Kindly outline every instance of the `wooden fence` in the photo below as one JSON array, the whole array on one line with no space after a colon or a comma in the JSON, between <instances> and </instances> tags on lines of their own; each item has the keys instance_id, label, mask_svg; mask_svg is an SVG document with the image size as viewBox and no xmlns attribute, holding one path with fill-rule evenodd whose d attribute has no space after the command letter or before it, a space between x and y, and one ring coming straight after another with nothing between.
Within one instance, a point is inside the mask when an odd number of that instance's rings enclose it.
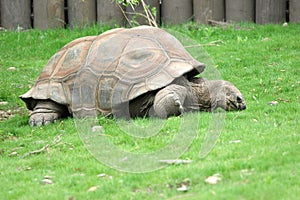
<instances>
[{"instance_id":1,"label":"wooden fence","mask_svg":"<svg viewBox=\"0 0 300 200\"><path fill-rule=\"evenodd\" d=\"M177 24L192 20L198 23L207 23L208 20L225 21L230 21L237 22L242 21L253 22L261 24L271 23L294 22L300 22L300 0L146 0L144 1L152 7L156 7L158 23L173 24ZM112 0L0 0L0 26L9 29L14 29L21 27L25 29L30 28L46 29L53 28L62 28L68 26L72 27L76 26L80 27L97 23L117 24L122 26L126 24L126 20L119 6L115 4ZM126 18L135 20L142 24L148 23L140 17L135 18L133 13L143 11L141 4L134 9L130 7L125 9L128 13Z\"/></svg>"}]
</instances>

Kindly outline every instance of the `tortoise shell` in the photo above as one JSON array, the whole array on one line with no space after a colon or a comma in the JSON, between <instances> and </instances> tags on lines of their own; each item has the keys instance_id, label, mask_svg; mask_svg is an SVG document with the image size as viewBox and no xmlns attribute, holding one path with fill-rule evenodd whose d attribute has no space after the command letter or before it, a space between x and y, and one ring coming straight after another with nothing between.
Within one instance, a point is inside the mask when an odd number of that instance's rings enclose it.
<instances>
[{"instance_id":1,"label":"tortoise shell","mask_svg":"<svg viewBox=\"0 0 300 200\"><path fill-rule=\"evenodd\" d=\"M191 77L204 71L205 65L195 60L185 49L177 39L162 29L145 26L141 27L126 29L124 28L114 29L97 36L89 36L77 39L67 44L54 55L51 58L42 71L35 84L28 92L20 96L26 103L28 109L33 110L36 104L40 100L51 100L59 104L67 106L70 113L81 112L87 112L96 110L102 114L108 114L112 112L112 106L128 102L150 91L155 91L168 85L177 78L183 75Z\"/></svg>"}]
</instances>

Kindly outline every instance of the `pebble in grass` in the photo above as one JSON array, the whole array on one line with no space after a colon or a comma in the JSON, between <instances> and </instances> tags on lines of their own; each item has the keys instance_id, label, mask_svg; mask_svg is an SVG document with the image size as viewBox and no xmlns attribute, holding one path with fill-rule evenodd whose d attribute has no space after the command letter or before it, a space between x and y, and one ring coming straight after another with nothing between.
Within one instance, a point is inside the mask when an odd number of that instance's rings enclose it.
<instances>
[{"instance_id":1,"label":"pebble in grass","mask_svg":"<svg viewBox=\"0 0 300 200\"><path fill-rule=\"evenodd\" d=\"M10 118L12 115L12 111L10 110L6 111L2 110L0 110L0 121ZM0 105L6 105L9 103L6 104L6 102L0 102Z\"/></svg>"},{"instance_id":2,"label":"pebble in grass","mask_svg":"<svg viewBox=\"0 0 300 200\"><path fill-rule=\"evenodd\" d=\"M214 185L217 184L220 180L221 182L221 175L219 174L214 174L214 175L207 177L205 180L206 183Z\"/></svg>"},{"instance_id":3,"label":"pebble in grass","mask_svg":"<svg viewBox=\"0 0 300 200\"><path fill-rule=\"evenodd\" d=\"M99 189L99 186L93 186L89 188L88 191L89 192L93 192Z\"/></svg>"},{"instance_id":4,"label":"pebble in grass","mask_svg":"<svg viewBox=\"0 0 300 200\"><path fill-rule=\"evenodd\" d=\"M8 102L4 101L2 101L1 100L0 105L8 105Z\"/></svg>"},{"instance_id":5,"label":"pebble in grass","mask_svg":"<svg viewBox=\"0 0 300 200\"><path fill-rule=\"evenodd\" d=\"M103 132L103 130L104 130L102 126L93 126L92 128L92 132Z\"/></svg>"},{"instance_id":6,"label":"pebble in grass","mask_svg":"<svg viewBox=\"0 0 300 200\"><path fill-rule=\"evenodd\" d=\"M274 106L278 105L278 102L276 101L272 101L268 103L269 105Z\"/></svg>"},{"instance_id":7,"label":"pebble in grass","mask_svg":"<svg viewBox=\"0 0 300 200\"><path fill-rule=\"evenodd\" d=\"M15 114L17 113L21 113L22 112L22 108L17 108L13 110L0 110L0 121L6 120L7 119L11 117ZM2 101L4 102L0 102L0 106L4 106L9 104L9 102Z\"/></svg>"},{"instance_id":8,"label":"pebble in grass","mask_svg":"<svg viewBox=\"0 0 300 200\"><path fill-rule=\"evenodd\" d=\"M6 69L9 71L15 71L16 69L17 68L12 66Z\"/></svg>"},{"instance_id":9,"label":"pebble in grass","mask_svg":"<svg viewBox=\"0 0 300 200\"><path fill-rule=\"evenodd\" d=\"M53 181L52 181L50 176L47 175L43 177L45 178L42 180L42 184L44 185L53 184Z\"/></svg>"},{"instance_id":10,"label":"pebble in grass","mask_svg":"<svg viewBox=\"0 0 300 200\"><path fill-rule=\"evenodd\" d=\"M184 181L184 182L178 185L176 189L177 191L182 192L187 192L189 189L190 181Z\"/></svg>"},{"instance_id":11,"label":"pebble in grass","mask_svg":"<svg viewBox=\"0 0 300 200\"><path fill-rule=\"evenodd\" d=\"M100 174L98 174L97 177L100 178L105 178L105 177L112 180L114 178L111 176L106 175L108 174L102 173Z\"/></svg>"}]
</instances>

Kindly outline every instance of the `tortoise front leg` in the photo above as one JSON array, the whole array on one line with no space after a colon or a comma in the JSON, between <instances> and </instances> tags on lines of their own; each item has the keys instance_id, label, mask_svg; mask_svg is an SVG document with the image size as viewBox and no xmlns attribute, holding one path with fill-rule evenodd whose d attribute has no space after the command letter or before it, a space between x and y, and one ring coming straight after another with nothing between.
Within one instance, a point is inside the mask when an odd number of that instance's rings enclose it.
<instances>
[{"instance_id":1,"label":"tortoise front leg","mask_svg":"<svg viewBox=\"0 0 300 200\"><path fill-rule=\"evenodd\" d=\"M166 87L158 92L155 97L153 106L156 117L157 116L161 118L166 118L170 116L177 116L182 114L184 110L183 105L187 95L187 89L184 87L179 85L173 84Z\"/></svg>"},{"instance_id":2,"label":"tortoise front leg","mask_svg":"<svg viewBox=\"0 0 300 200\"><path fill-rule=\"evenodd\" d=\"M46 100L42 101L39 101L34 108L29 120L29 124L32 126L40 126L49 124L57 121L58 119L63 117L66 113L67 112L65 107L54 102L50 100Z\"/></svg>"}]
</instances>

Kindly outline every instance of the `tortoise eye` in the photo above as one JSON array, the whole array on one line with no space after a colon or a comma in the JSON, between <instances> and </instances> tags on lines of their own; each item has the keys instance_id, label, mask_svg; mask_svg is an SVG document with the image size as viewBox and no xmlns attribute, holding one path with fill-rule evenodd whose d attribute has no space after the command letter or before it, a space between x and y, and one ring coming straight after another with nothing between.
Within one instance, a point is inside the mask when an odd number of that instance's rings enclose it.
<instances>
[{"instance_id":1,"label":"tortoise eye","mask_svg":"<svg viewBox=\"0 0 300 200\"><path fill-rule=\"evenodd\" d=\"M239 96L238 95L236 101L237 99L237 103L242 103L242 98Z\"/></svg>"}]
</instances>

